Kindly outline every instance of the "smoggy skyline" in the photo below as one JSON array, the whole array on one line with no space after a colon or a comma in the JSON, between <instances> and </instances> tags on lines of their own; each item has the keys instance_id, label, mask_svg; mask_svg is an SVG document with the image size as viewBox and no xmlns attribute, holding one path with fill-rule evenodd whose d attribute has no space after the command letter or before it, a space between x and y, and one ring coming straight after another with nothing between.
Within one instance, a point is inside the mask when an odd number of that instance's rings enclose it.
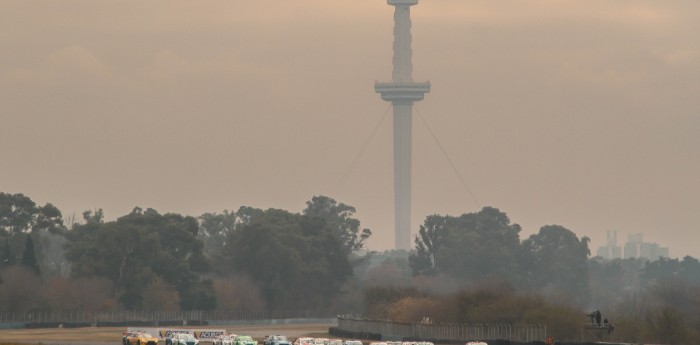
<instances>
[{"instance_id":1,"label":"smoggy skyline","mask_svg":"<svg viewBox=\"0 0 700 345\"><path fill-rule=\"evenodd\" d=\"M382 250L393 245L393 182L390 116L377 126L389 106L374 93L374 82L391 79L392 7L381 0L329 1L315 0L279 1L71 1L3 1L0 14L0 128L0 192L23 193L39 203L53 202L66 216L101 207L109 220L126 214L135 206L196 216L246 206L301 211L313 195L325 195L355 207L363 226L374 230L367 247ZM412 10L414 80L431 80L432 90L413 112L413 233L430 213L457 215L493 205L523 227L521 240L538 231L542 225L558 224L590 239L592 255L605 241L605 231L616 230L621 245L631 233L644 233L645 240L669 247L671 256L700 255L700 180L700 44L698 40L700 4L696 1L618 1L578 0L490 1L424 0ZM469 194L433 139L431 129L474 195ZM348 169L366 145L354 169Z\"/></svg>"}]
</instances>

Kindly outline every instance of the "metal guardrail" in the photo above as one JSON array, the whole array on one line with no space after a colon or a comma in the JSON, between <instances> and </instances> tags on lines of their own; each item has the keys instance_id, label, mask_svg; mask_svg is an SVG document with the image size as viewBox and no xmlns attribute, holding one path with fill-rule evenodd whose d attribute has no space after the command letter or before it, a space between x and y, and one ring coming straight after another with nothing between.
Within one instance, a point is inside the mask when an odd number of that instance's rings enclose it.
<instances>
[{"instance_id":1,"label":"metal guardrail","mask_svg":"<svg viewBox=\"0 0 700 345\"><path fill-rule=\"evenodd\" d=\"M371 320L347 316L338 316L338 328L343 331L381 334L382 339L428 339L451 340L502 340L526 342L538 340L545 341L547 334L546 325L542 324L472 324L444 323L440 324L424 323L408 323L379 320Z\"/></svg>"},{"instance_id":2,"label":"metal guardrail","mask_svg":"<svg viewBox=\"0 0 700 345\"><path fill-rule=\"evenodd\" d=\"M293 310L261 311L117 311L105 312L83 311L44 311L22 312L4 312L0 310L0 323L33 322L85 322L89 323L106 322L130 322L134 321L151 322L180 320L187 321L191 320L210 321L263 320L286 319L325 318L335 318L337 313L332 311L291 309Z\"/></svg>"}]
</instances>

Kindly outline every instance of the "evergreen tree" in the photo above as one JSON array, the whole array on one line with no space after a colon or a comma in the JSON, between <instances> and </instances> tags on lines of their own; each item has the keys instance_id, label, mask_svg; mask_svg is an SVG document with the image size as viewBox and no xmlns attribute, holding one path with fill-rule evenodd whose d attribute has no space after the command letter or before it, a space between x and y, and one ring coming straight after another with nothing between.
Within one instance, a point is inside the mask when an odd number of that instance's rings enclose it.
<instances>
[{"instance_id":1,"label":"evergreen tree","mask_svg":"<svg viewBox=\"0 0 700 345\"><path fill-rule=\"evenodd\" d=\"M0 253L0 263L5 263L9 265L13 263L13 259L11 253L9 241L9 237L5 237L4 246L2 253L1 255Z\"/></svg>"},{"instance_id":2,"label":"evergreen tree","mask_svg":"<svg viewBox=\"0 0 700 345\"><path fill-rule=\"evenodd\" d=\"M36 274L40 274L40 269L36 257L34 249L33 241L31 236L27 236L27 239L25 243L25 249L22 258L21 265L30 269L36 273Z\"/></svg>"}]
</instances>

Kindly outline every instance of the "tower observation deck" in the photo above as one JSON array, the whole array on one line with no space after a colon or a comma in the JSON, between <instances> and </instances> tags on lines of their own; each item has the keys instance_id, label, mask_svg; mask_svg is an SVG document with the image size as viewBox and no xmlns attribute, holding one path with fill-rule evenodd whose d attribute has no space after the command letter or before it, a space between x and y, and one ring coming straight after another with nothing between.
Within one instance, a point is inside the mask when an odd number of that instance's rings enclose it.
<instances>
[{"instance_id":1,"label":"tower observation deck","mask_svg":"<svg viewBox=\"0 0 700 345\"><path fill-rule=\"evenodd\" d=\"M412 134L412 117L413 103L424 99L424 95L430 91L430 82L414 82L412 76L412 63L410 7L418 4L418 0L387 0L388 4L395 7L394 20L393 63L392 81L384 83L375 82L375 91L381 94L381 98L392 103L393 113L394 176L395 226L395 248L409 250L411 242L411 168Z\"/></svg>"}]
</instances>

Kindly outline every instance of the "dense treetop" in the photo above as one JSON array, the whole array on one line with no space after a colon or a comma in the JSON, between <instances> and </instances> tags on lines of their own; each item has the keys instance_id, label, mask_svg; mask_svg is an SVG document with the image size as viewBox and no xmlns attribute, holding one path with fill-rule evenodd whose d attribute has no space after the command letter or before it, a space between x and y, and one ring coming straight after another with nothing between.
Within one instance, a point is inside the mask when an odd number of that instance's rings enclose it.
<instances>
[{"instance_id":1,"label":"dense treetop","mask_svg":"<svg viewBox=\"0 0 700 345\"><path fill-rule=\"evenodd\" d=\"M196 240L198 225L196 218L172 214L161 215L156 210L135 208L131 213L112 222L105 222L86 213L85 225L76 224L69 234L70 243L67 247L66 257L72 262L72 276L77 277L85 277L100 276L109 279L114 285L118 300L128 309L138 309L143 307L144 303L143 295L149 285L154 283L156 278L162 279L169 288L179 293L182 309L215 309L215 300L210 287L199 279L200 275L208 271L209 267L202 250L203 246L201 242Z\"/></svg>"}]
</instances>

